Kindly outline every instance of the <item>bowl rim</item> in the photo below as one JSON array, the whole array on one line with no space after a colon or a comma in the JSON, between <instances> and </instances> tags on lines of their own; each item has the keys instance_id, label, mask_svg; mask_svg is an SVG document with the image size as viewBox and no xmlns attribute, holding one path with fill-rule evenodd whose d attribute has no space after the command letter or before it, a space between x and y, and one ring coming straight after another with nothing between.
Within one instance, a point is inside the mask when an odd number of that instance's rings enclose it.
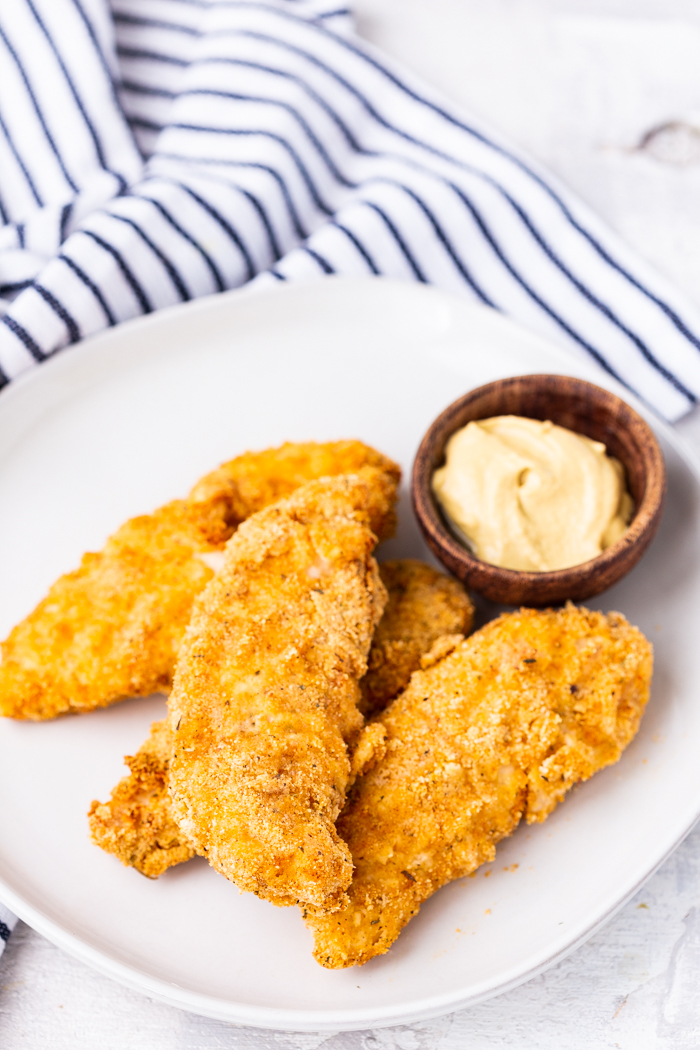
<instances>
[{"instance_id":1,"label":"bowl rim","mask_svg":"<svg viewBox=\"0 0 700 1050\"><path fill-rule=\"evenodd\" d=\"M451 559L504 584L542 589L546 583L551 587L577 581L613 566L623 551L637 546L645 540L643 552L655 533L661 518L666 492L666 470L662 452L651 427L633 407L612 391L583 379L561 373L528 373L495 380L468 391L444 408L424 434L414 458L411 483L412 504L419 524L427 539L429 534L435 544L447 553ZM558 380L593 395L598 403L607 401L618 408L620 417L628 417L645 436L647 453L644 459L645 478L655 477L657 485L645 485L645 491L629 525L621 537L594 558L563 569L543 571L516 570L495 565L477 558L448 528L432 491L431 478L439 464L433 465L435 441L443 437L440 457L450 437L466 423L460 422L448 431L444 427L458 412L493 389L526 384L539 388L549 385L554 389L559 385ZM478 591L477 584L469 584Z\"/></svg>"}]
</instances>

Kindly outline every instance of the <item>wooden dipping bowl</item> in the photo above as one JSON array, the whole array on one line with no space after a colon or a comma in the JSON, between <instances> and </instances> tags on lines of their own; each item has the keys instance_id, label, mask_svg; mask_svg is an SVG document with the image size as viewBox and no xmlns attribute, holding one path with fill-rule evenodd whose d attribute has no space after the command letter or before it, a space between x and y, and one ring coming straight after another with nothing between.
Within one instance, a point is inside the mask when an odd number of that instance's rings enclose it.
<instances>
[{"instance_id":1,"label":"wooden dipping bowl","mask_svg":"<svg viewBox=\"0 0 700 1050\"><path fill-rule=\"evenodd\" d=\"M417 519L430 548L447 569L471 589L496 602L534 606L558 605L569 599L577 601L596 595L616 583L640 560L656 532L661 518L666 490L666 471L661 451L651 428L630 406L611 392L577 378L545 374L519 376L496 381L475 389L448 406L427 431L415 459L412 480L412 500ZM593 560L569 568L548 572L524 572L498 567L477 559L449 530L432 492L431 481L434 470L443 465L445 445L453 433L471 421L502 415L515 415L550 421L604 443L609 453L619 459L625 468L627 484L635 505L632 521L622 537Z\"/></svg>"}]
</instances>

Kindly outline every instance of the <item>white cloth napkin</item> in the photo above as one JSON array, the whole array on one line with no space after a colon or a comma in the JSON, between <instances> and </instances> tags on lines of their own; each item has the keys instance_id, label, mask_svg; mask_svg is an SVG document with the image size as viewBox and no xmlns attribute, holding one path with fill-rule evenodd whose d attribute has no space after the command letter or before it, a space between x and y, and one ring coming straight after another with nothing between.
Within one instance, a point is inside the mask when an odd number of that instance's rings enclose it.
<instances>
[{"instance_id":1,"label":"white cloth napkin","mask_svg":"<svg viewBox=\"0 0 700 1050\"><path fill-rule=\"evenodd\" d=\"M700 397L700 316L693 306L631 251L555 179L471 115L465 113L354 35L350 11L331 0L113 0L22 0L0 4L0 386L71 343L136 315L248 282L316 278L329 274L379 274L431 283L497 308L580 356L593 358L671 420L683 415ZM0 910L0 950L13 924L11 915Z\"/></svg>"},{"instance_id":2,"label":"white cloth napkin","mask_svg":"<svg viewBox=\"0 0 700 1050\"><path fill-rule=\"evenodd\" d=\"M15 0L0 7L0 217L0 293L7 309L0 322L0 364L5 382L70 343L137 314L238 285L266 272L265 280L376 273L433 283L499 309L579 355L593 357L669 419L680 417L700 396L700 317L694 307L634 255L567 190L472 116L464 113L354 35L349 11L328 0L112 0L111 12L105 0Z\"/></svg>"},{"instance_id":3,"label":"white cloth napkin","mask_svg":"<svg viewBox=\"0 0 700 1050\"><path fill-rule=\"evenodd\" d=\"M1 956L12 931L17 923L17 917L0 902L0 954Z\"/></svg>"}]
</instances>

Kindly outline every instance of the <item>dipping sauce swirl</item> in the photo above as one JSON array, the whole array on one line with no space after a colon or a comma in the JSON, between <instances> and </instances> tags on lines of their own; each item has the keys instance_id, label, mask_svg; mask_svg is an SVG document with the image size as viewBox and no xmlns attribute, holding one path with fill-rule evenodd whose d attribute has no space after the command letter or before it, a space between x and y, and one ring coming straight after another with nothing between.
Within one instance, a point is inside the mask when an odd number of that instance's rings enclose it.
<instances>
[{"instance_id":1,"label":"dipping sauce swirl","mask_svg":"<svg viewBox=\"0 0 700 1050\"><path fill-rule=\"evenodd\" d=\"M618 460L606 454L606 445L555 424L517 416L500 416L472 422L453 434L446 446L446 464L434 472L431 487L456 536L480 559L494 565L522 571L550 571L572 567L596 557L624 533L631 519L634 504L625 484L624 469Z\"/></svg>"}]
</instances>

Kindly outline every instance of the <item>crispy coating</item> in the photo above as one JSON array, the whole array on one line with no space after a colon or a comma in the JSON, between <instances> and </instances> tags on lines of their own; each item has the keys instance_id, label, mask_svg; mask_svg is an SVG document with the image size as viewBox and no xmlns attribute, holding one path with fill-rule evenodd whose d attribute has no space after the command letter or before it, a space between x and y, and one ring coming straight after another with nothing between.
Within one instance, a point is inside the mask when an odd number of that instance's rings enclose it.
<instances>
[{"instance_id":1,"label":"crispy coating","mask_svg":"<svg viewBox=\"0 0 700 1050\"><path fill-rule=\"evenodd\" d=\"M257 452L247 452L224 464L198 481L190 493L189 501L212 508L223 508L220 514L227 523L228 531L222 539L227 540L237 526L253 514L289 496L300 486L317 478L355 472L365 467L375 467L390 475L398 485L401 475L400 468L386 456L356 439L327 443L286 443L279 447ZM395 517L388 513L379 539L385 538L395 531Z\"/></svg>"},{"instance_id":2,"label":"crispy coating","mask_svg":"<svg viewBox=\"0 0 700 1050\"><path fill-rule=\"evenodd\" d=\"M228 543L223 566L196 603L179 659L169 705L169 723L174 735L169 787L173 814L186 836L217 870L243 888L282 906L301 901L328 907L339 907L352 876L351 854L334 829L351 774L348 746L362 730L359 682L364 673L373 633L387 598L371 553L397 498L395 479L376 469L366 467L363 472L308 483L287 499L250 517Z\"/></svg>"},{"instance_id":3,"label":"crispy coating","mask_svg":"<svg viewBox=\"0 0 700 1050\"><path fill-rule=\"evenodd\" d=\"M305 916L315 935L315 957L324 967L335 968L361 964L387 951L401 930L428 897L447 882L468 874L494 857L496 842L513 831L524 814L528 822L543 821L573 785L616 760L635 734L648 697L652 670L652 645L618 613L603 614L569 606L559 611L520 610L492 621L431 668L414 674L408 687L379 719L386 731L386 757L355 784L337 829L350 848L356 868L346 907L331 915L306 907Z\"/></svg>"},{"instance_id":4,"label":"crispy coating","mask_svg":"<svg viewBox=\"0 0 700 1050\"><path fill-rule=\"evenodd\" d=\"M242 520L313 478L371 467L381 468L398 481L400 468L379 453L356 440L325 444L288 444L258 453L245 453L198 481L187 500L175 500L152 513L129 520L109 539L101 552L85 554L79 569L59 578L36 609L12 631L2 648L0 671L0 714L16 718L42 720L70 711L84 711L107 705L128 696L138 696L169 689L177 655L191 611L193 600L213 575L209 556L220 550ZM389 513L382 527L390 534L394 525Z\"/></svg>"},{"instance_id":5,"label":"crispy coating","mask_svg":"<svg viewBox=\"0 0 700 1050\"><path fill-rule=\"evenodd\" d=\"M93 840L106 851L115 854L123 863L134 867L148 877L155 878L171 866L186 861L195 855L195 851L186 841L171 813L167 787L172 741L166 720L153 723L149 736L135 756L127 756L125 760L131 772L116 786L108 803L93 802L89 814L90 829Z\"/></svg>"},{"instance_id":6,"label":"crispy coating","mask_svg":"<svg viewBox=\"0 0 700 1050\"><path fill-rule=\"evenodd\" d=\"M360 683L364 704L376 708L394 698L407 684L411 674L441 635L465 634L471 629L473 606L460 584L419 561L407 559L381 563L378 570L389 597L373 638L368 660L368 671ZM188 859L194 854L179 832L170 811L168 788L170 757L172 739L165 722L154 723L148 739L135 757L127 756L125 760L132 772L121 780L106 803L93 802L89 816L91 835L96 844L149 877L157 877L170 866ZM365 733L352 754L353 774L376 759L383 735L380 725L373 722L370 732L375 741Z\"/></svg>"},{"instance_id":7,"label":"crispy coating","mask_svg":"<svg viewBox=\"0 0 700 1050\"><path fill-rule=\"evenodd\" d=\"M421 659L441 636L469 634L473 626L474 605L461 584L418 560L405 559L381 563L380 573L390 598L375 634L369 658L368 671L361 684L363 696L363 711L368 716L381 710L407 686L412 673L420 667Z\"/></svg>"}]
</instances>

